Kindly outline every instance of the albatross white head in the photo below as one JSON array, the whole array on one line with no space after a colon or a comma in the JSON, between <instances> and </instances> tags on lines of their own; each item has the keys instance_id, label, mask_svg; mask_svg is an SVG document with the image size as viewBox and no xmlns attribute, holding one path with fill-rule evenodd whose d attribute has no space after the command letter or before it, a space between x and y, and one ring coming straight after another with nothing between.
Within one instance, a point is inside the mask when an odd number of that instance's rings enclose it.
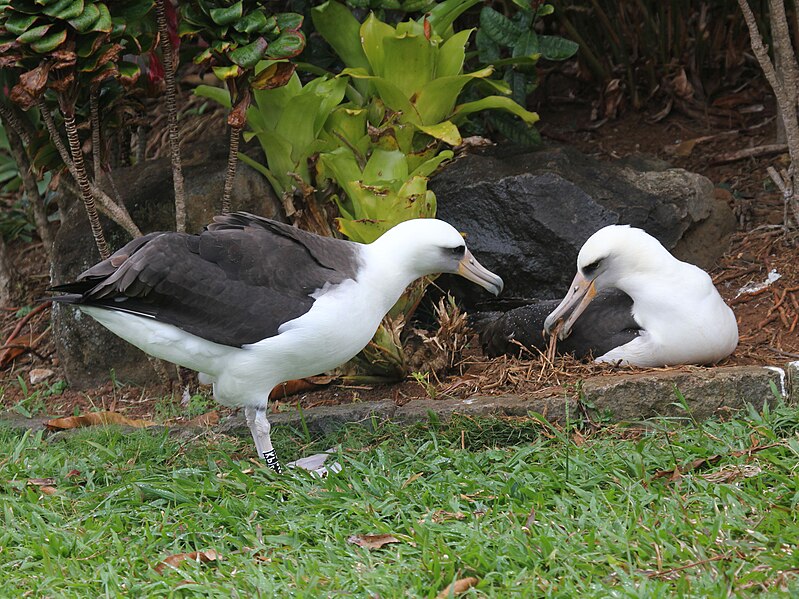
<instances>
[{"instance_id":1,"label":"albatross white head","mask_svg":"<svg viewBox=\"0 0 799 599\"><path fill-rule=\"evenodd\" d=\"M474 257L467 247L463 237L453 226L441 220L429 218L408 220L398 224L368 246L370 253L385 264L381 265L395 274L403 289L407 284L420 277L436 273L447 273L458 274L479 285L495 295L502 291L504 284L500 277L483 267Z\"/></svg>"},{"instance_id":2,"label":"albatross white head","mask_svg":"<svg viewBox=\"0 0 799 599\"><path fill-rule=\"evenodd\" d=\"M599 291L609 288L618 288L627 293L635 301L647 287L653 285L675 265L685 265L696 271L700 269L678 261L653 237L642 230L625 225L611 225L598 230L582 246L577 259L577 272L567 294L559 305L545 320L545 332L549 335L560 320L564 321L558 333L560 340L568 337L574 324Z\"/></svg>"}]
</instances>

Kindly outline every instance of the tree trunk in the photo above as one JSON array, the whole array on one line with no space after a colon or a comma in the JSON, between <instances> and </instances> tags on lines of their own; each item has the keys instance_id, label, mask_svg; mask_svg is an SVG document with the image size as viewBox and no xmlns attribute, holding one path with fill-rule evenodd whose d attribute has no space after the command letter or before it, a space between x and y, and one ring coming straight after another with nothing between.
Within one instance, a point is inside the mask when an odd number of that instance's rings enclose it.
<instances>
[{"instance_id":1,"label":"tree trunk","mask_svg":"<svg viewBox=\"0 0 799 599\"><path fill-rule=\"evenodd\" d=\"M186 229L186 213L184 183L181 160L178 127L178 116L176 102L176 89L174 56L167 26L164 2L169 0L156 0L157 18L160 41L164 63L168 116L168 122L175 202L176 230L183 233Z\"/></svg>"},{"instance_id":2,"label":"tree trunk","mask_svg":"<svg viewBox=\"0 0 799 599\"><path fill-rule=\"evenodd\" d=\"M13 293L14 273L11 267L11 263L9 258L5 241L0 234L0 306L5 307L10 307Z\"/></svg>"},{"instance_id":3,"label":"tree trunk","mask_svg":"<svg viewBox=\"0 0 799 599\"><path fill-rule=\"evenodd\" d=\"M90 118L92 145L93 171L93 179L96 185L100 187L102 171L101 124L100 126L98 89L94 86L90 93Z\"/></svg>"},{"instance_id":4,"label":"tree trunk","mask_svg":"<svg viewBox=\"0 0 799 599\"><path fill-rule=\"evenodd\" d=\"M6 129L11 151L19 169L25 192L33 208L35 222L38 234L42 241L48 257L52 259L52 250L54 238L48 219L44 201L39 192L37 183L33 175L30 163L22 141L13 126Z\"/></svg>"}]
</instances>

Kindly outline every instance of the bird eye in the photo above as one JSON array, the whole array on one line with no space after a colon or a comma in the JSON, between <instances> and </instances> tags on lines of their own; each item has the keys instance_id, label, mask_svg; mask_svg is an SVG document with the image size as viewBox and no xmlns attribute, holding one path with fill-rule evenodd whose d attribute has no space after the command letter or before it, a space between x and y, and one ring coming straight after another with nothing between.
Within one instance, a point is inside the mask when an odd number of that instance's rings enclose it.
<instances>
[{"instance_id":1,"label":"bird eye","mask_svg":"<svg viewBox=\"0 0 799 599\"><path fill-rule=\"evenodd\" d=\"M466 249L464 245L460 245L462 246L457 246L453 248L450 248L450 251L454 256L459 257L463 256L465 253L465 249Z\"/></svg>"}]
</instances>

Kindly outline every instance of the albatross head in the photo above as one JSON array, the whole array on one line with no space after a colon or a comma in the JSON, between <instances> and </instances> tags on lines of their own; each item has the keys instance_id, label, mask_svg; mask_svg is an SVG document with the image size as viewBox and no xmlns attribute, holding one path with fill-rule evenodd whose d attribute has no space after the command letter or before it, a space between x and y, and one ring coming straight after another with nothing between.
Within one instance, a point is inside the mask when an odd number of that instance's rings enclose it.
<instances>
[{"instance_id":1,"label":"albatross head","mask_svg":"<svg viewBox=\"0 0 799 599\"><path fill-rule=\"evenodd\" d=\"M405 221L392 228L371 244L375 249L390 255L395 265L399 263L407 270L412 279L436 273L447 273L458 274L477 284L496 295L502 291L504 284L500 277L485 268L478 262L467 248L463 237L456 229L447 223L437 219L428 218Z\"/></svg>"},{"instance_id":2,"label":"albatross head","mask_svg":"<svg viewBox=\"0 0 799 599\"><path fill-rule=\"evenodd\" d=\"M648 272L654 273L663 268L664 263L674 259L658 241L643 230L625 225L611 225L597 231L582 246L577 259L577 271L567 294L559 305L545 320L545 333L550 335L558 322L564 321L558 333L559 339L565 339L571 332L573 325L599 291L609 288L622 288L635 299L633 294L629 290L628 278L632 275L639 276Z\"/></svg>"}]
</instances>

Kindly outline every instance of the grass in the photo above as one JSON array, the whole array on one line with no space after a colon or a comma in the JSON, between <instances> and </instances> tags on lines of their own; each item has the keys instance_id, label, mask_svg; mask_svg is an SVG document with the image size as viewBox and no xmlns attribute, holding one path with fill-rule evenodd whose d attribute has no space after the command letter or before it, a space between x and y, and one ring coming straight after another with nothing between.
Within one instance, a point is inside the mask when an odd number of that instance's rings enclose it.
<instances>
[{"instance_id":1,"label":"grass","mask_svg":"<svg viewBox=\"0 0 799 599\"><path fill-rule=\"evenodd\" d=\"M0 532L0 586L3 596L96 597L433 597L455 579L474 576L481 582L464 597L725 597L733 595L797 596L799 478L795 472L799 450L799 409L784 405L762 414L750 413L728 422L656 421L645 429L608 428L598 432L558 429L541 420L458 420L410 426L379 425L371 432L357 426L308 444L303 434L284 429L274 431L277 448L284 461L339 443L343 473L321 480L293 471L280 477L252 463L250 441L211 434L188 440L150 431L86 430L47 439L40 434L0 429L0 491L3 522ZM159 573L155 567L171 554L214 549L222 558L204 565L189 560ZM393 534L399 542L372 551L347 542L350 536L360 534Z\"/></svg>"}]
</instances>

